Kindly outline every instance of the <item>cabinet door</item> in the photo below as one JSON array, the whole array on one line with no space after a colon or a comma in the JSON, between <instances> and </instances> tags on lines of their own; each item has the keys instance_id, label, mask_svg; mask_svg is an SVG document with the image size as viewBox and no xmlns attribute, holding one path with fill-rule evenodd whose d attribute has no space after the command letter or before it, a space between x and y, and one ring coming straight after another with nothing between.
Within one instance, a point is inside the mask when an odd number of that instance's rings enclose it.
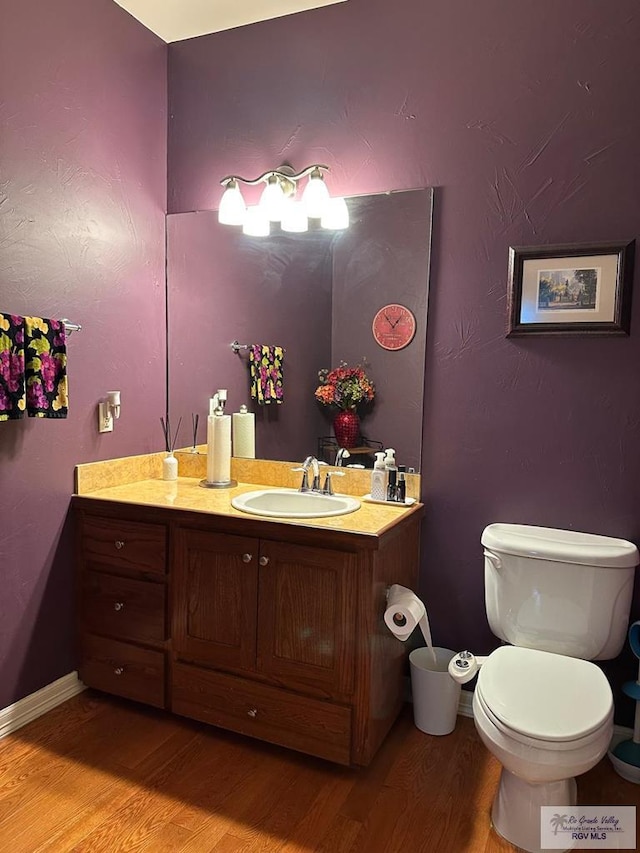
<instances>
[{"instance_id":1,"label":"cabinet door","mask_svg":"<svg viewBox=\"0 0 640 853\"><path fill-rule=\"evenodd\" d=\"M248 669L255 669L258 560L258 541L250 538L179 528L176 532L173 571L173 648L179 657L218 666Z\"/></svg>"},{"instance_id":2,"label":"cabinet door","mask_svg":"<svg viewBox=\"0 0 640 853\"><path fill-rule=\"evenodd\" d=\"M260 555L260 601L258 617L258 664L260 671L282 684L296 688L317 687L329 695L349 692L353 686L355 662L356 605L355 556L346 552L262 540Z\"/></svg>"}]
</instances>

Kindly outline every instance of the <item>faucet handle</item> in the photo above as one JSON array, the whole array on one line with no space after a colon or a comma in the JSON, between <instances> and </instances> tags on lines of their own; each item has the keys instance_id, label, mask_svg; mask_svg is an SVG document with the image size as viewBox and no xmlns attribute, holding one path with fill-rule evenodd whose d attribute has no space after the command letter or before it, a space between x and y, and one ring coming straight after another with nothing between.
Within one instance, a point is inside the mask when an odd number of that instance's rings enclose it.
<instances>
[{"instance_id":1,"label":"faucet handle","mask_svg":"<svg viewBox=\"0 0 640 853\"><path fill-rule=\"evenodd\" d=\"M308 473L306 468L302 467L297 467L290 469L293 472L302 473L302 481L298 491L303 492L309 491L308 478Z\"/></svg>"},{"instance_id":2,"label":"faucet handle","mask_svg":"<svg viewBox=\"0 0 640 853\"><path fill-rule=\"evenodd\" d=\"M337 471L328 471L326 475L323 493L327 495L332 495L334 494L333 490L332 477L337 476L344 477L346 473Z\"/></svg>"}]
</instances>

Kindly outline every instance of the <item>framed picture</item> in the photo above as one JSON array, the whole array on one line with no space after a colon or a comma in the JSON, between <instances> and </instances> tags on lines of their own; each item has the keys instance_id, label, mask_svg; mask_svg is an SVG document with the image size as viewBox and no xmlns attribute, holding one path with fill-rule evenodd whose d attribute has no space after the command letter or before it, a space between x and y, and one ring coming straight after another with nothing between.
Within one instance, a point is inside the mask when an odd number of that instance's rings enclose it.
<instances>
[{"instance_id":1,"label":"framed picture","mask_svg":"<svg viewBox=\"0 0 640 853\"><path fill-rule=\"evenodd\" d=\"M574 244L536 247L511 247L509 262L508 322L507 336L629 335L629 330L635 241L627 243Z\"/></svg>"}]
</instances>

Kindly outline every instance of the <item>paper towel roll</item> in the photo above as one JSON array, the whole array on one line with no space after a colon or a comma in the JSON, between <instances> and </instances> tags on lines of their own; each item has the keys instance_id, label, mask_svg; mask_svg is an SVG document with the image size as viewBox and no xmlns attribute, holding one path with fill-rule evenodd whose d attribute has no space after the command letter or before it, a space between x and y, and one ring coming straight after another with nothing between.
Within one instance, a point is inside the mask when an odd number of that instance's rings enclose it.
<instances>
[{"instance_id":1,"label":"paper towel roll","mask_svg":"<svg viewBox=\"0 0 640 853\"><path fill-rule=\"evenodd\" d=\"M245 406L242 406L240 412L232 414L233 448L233 455L236 457L249 458L255 458L255 414L247 411Z\"/></svg>"},{"instance_id":2,"label":"paper towel roll","mask_svg":"<svg viewBox=\"0 0 640 853\"><path fill-rule=\"evenodd\" d=\"M400 640L406 641L416 627L426 617L426 610L424 604L411 590L395 583L390 587L384 619L389 630Z\"/></svg>"},{"instance_id":3,"label":"paper towel roll","mask_svg":"<svg viewBox=\"0 0 640 853\"><path fill-rule=\"evenodd\" d=\"M227 483L230 479L231 441L231 415L209 415L207 425L207 483Z\"/></svg>"}]
</instances>

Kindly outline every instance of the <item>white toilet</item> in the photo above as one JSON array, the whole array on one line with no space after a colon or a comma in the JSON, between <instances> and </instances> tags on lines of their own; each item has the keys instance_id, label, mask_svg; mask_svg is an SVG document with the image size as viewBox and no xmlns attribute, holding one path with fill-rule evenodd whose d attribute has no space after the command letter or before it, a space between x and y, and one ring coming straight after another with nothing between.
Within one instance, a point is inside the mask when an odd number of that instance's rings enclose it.
<instances>
[{"instance_id":1,"label":"white toilet","mask_svg":"<svg viewBox=\"0 0 640 853\"><path fill-rule=\"evenodd\" d=\"M576 805L576 777L592 768L607 753L613 729L613 698L609 683L599 667L587 661L611 659L620 653L626 637L638 549L630 542L601 536L524 525L492 524L483 531L486 611L492 632L506 643L487 657L480 667L473 700L475 724L483 742L504 766L492 810L493 825L498 833L513 844L532 853L540 851L540 806L558 807Z\"/></svg>"}]
</instances>

